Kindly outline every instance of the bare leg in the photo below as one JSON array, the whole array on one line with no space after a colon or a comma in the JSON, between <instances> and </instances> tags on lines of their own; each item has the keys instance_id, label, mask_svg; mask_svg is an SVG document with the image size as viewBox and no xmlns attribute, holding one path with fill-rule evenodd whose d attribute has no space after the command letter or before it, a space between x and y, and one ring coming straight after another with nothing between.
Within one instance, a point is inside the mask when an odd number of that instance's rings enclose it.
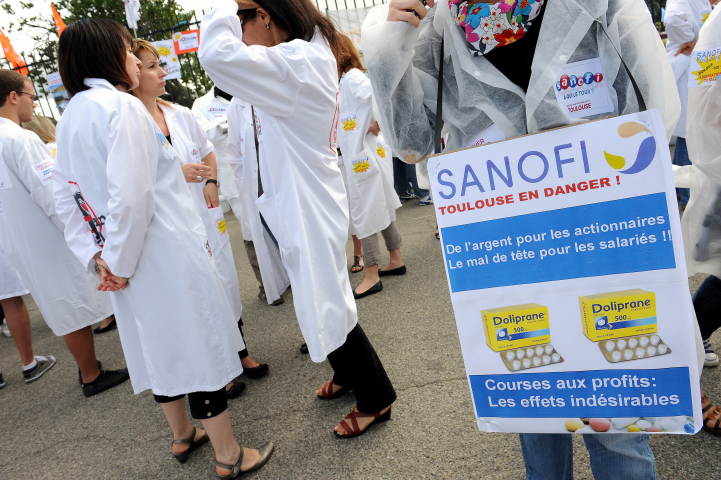
<instances>
[{"instance_id":1,"label":"bare leg","mask_svg":"<svg viewBox=\"0 0 721 480\"><path fill-rule=\"evenodd\" d=\"M112 316L109 317L103 320L100 326L100 328L105 328L113 321L114 317Z\"/></svg>"},{"instance_id":2,"label":"bare leg","mask_svg":"<svg viewBox=\"0 0 721 480\"><path fill-rule=\"evenodd\" d=\"M358 256L362 255L362 247L360 239L358 239L356 235L352 235L352 239L354 248L354 256Z\"/></svg>"},{"instance_id":3,"label":"bare leg","mask_svg":"<svg viewBox=\"0 0 721 480\"><path fill-rule=\"evenodd\" d=\"M185 397L172 402L160 404L173 433L174 440L181 440L188 439L192 433L193 427L187 415L185 407ZM190 448L190 444L172 444L173 453L181 453ZM198 440L203 437L205 431L201 429L196 429L194 441Z\"/></svg>"},{"instance_id":4,"label":"bare leg","mask_svg":"<svg viewBox=\"0 0 721 480\"><path fill-rule=\"evenodd\" d=\"M365 269L365 276L363 281L355 289L356 293L360 294L366 291L375 285L380 280L378 272L378 265L367 265Z\"/></svg>"},{"instance_id":5,"label":"bare leg","mask_svg":"<svg viewBox=\"0 0 721 480\"><path fill-rule=\"evenodd\" d=\"M222 463L233 465L239 457L240 453L240 447L234 438L227 408L224 412L212 418L201 420L203 426L207 432L216 454L216 460ZM241 470L247 470L256 464L259 458L259 454L257 450L244 448L244 456L241 466ZM216 472L221 475L225 475L230 474L228 470L216 466Z\"/></svg>"},{"instance_id":6,"label":"bare leg","mask_svg":"<svg viewBox=\"0 0 721 480\"><path fill-rule=\"evenodd\" d=\"M260 365L260 364L249 356L246 357L242 359L241 358L241 363L244 369L247 368L254 368Z\"/></svg>"},{"instance_id":7,"label":"bare leg","mask_svg":"<svg viewBox=\"0 0 721 480\"><path fill-rule=\"evenodd\" d=\"M93 334L89 326L64 336L65 342L68 348L73 355L80 370L84 384L90 383L96 379L100 373L96 361Z\"/></svg>"},{"instance_id":8,"label":"bare leg","mask_svg":"<svg viewBox=\"0 0 721 480\"><path fill-rule=\"evenodd\" d=\"M404 265L401 255L400 247L396 249L389 252L390 258L389 264L381 270L391 270L400 267Z\"/></svg>"},{"instance_id":9,"label":"bare leg","mask_svg":"<svg viewBox=\"0 0 721 480\"><path fill-rule=\"evenodd\" d=\"M11 333L22 362L24 366L32 363L34 359L33 352L29 314L22 298L22 297L7 298L9 299L0 300L0 304L4 310L8 327Z\"/></svg>"}]
</instances>

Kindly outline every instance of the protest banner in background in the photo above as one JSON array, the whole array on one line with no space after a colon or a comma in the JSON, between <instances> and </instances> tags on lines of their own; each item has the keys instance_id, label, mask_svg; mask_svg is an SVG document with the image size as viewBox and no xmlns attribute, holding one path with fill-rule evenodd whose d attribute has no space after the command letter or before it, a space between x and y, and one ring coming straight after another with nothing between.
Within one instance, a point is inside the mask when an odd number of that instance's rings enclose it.
<instances>
[{"instance_id":1,"label":"protest banner in background","mask_svg":"<svg viewBox=\"0 0 721 480\"><path fill-rule=\"evenodd\" d=\"M199 44L200 30L191 30L187 31L173 33L172 38L176 55L193 52L199 50Z\"/></svg>"},{"instance_id":2,"label":"protest banner in background","mask_svg":"<svg viewBox=\"0 0 721 480\"><path fill-rule=\"evenodd\" d=\"M335 22L340 27L340 31L352 39L357 48L360 48L361 28L367 14L372 7L365 8L353 8L338 10L327 10L327 16Z\"/></svg>"},{"instance_id":3,"label":"protest banner in background","mask_svg":"<svg viewBox=\"0 0 721 480\"><path fill-rule=\"evenodd\" d=\"M47 80L50 91L59 113L62 114L67 106L70 98L62 82L59 72L48 74Z\"/></svg>"},{"instance_id":4,"label":"protest banner in background","mask_svg":"<svg viewBox=\"0 0 721 480\"><path fill-rule=\"evenodd\" d=\"M180 73L180 65L175 49L173 40L165 40L161 41L151 42L158 50L160 58L159 62L159 66L165 70L168 74L165 78L165 80L179 79L181 77Z\"/></svg>"},{"instance_id":5,"label":"protest banner in background","mask_svg":"<svg viewBox=\"0 0 721 480\"><path fill-rule=\"evenodd\" d=\"M557 433L697 432L701 427L699 375L682 236L664 123L656 110L563 128L435 156L428 163L450 291L477 421L481 431Z\"/></svg>"}]
</instances>

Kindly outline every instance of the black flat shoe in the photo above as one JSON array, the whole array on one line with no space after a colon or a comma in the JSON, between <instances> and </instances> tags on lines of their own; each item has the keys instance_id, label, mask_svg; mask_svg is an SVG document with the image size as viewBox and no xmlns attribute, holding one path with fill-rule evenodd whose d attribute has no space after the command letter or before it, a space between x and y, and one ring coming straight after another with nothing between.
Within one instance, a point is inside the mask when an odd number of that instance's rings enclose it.
<instances>
[{"instance_id":1,"label":"black flat shoe","mask_svg":"<svg viewBox=\"0 0 721 480\"><path fill-rule=\"evenodd\" d=\"M382 281L378 281L374 286L362 293L357 293L354 289L353 294L355 299L360 299L373 294L379 293L383 288Z\"/></svg>"},{"instance_id":2,"label":"black flat shoe","mask_svg":"<svg viewBox=\"0 0 721 480\"><path fill-rule=\"evenodd\" d=\"M115 315L111 316L113 317L112 321L106 327L102 328L99 326L92 331L96 334L98 334L105 333L112 330L116 328L117 324L116 323Z\"/></svg>"},{"instance_id":3,"label":"black flat shoe","mask_svg":"<svg viewBox=\"0 0 721 480\"><path fill-rule=\"evenodd\" d=\"M178 462L183 463L186 461L191 451L196 448L208 442L209 437L206 431L204 434L199 440L195 441L196 431L194 426L191 436L187 439L183 440L173 440L171 444L190 444L189 448L183 452L177 454L173 452L174 457Z\"/></svg>"},{"instance_id":4,"label":"black flat shoe","mask_svg":"<svg viewBox=\"0 0 721 480\"><path fill-rule=\"evenodd\" d=\"M218 475L219 478L224 479L234 479L246 474L257 470L263 467L268 461L272 455L274 450L274 446L272 442L269 442L257 449L259 453L259 458L255 465L245 471L241 471L241 466L244 455L243 447L241 447L240 456L234 465L230 465L219 462L216 459L216 465L220 467L231 471L231 475Z\"/></svg>"},{"instance_id":5,"label":"black flat shoe","mask_svg":"<svg viewBox=\"0 0 721 480\"><path fill-rule=\"evenodd\" d=\"M226 398L231 399L236 398L242 394L246 388L246 384L238 381L234 379L233 384L229 390L226 390Z\"/></svg>"},{"instance_id":6,"label":"black flat shoe","mask_svg":"<svg viewBox=\"0 0 721 480\"><path fill-rule=\"evenodd\" d=\"M109 371L100 370L100 374L94 381L87 384L81 384L83 393L85 397L90 397L116 386L130 379L127 369L114 370L116 371L108 370Z\"/></svg>"},{"instance_id":7,"label":"black flat shoe","mask_svg":"<svg viewBox=\"0 0 721 480\"><path fill-rule=\"evenodd\" d=\"M379 270L378 275L379 273L379 277L395 275L399 276L401 275L405 275L407 271L406 266L404 265L402 266L394 269L388 270Z\"/></svg>"},{"instance_id":8,"label":"black flat shoe","mask_svg":"<svg viewBox=\"0 0 721 480\"><path fill-rule=\"evenodd\" d=\"M257 379L265 376L269 372L269 368L267 364L260 364L259 366L251 368L244 368L243 373L249 377L253 379Z\"/></svg>"},{"instance_id":9,"label":"black flat shoe","mask_svg":"<svg viewBox=\"0 0 721 480\"><path fill-rule=\"evenodd\" d=\"M102 369L102 365L101 361L96 359L96 363L99 370ZM82 375L80 371L80 369L78 369L79 382L82 387Z\"/></svg>"},{"instance_id":10,"label":"black flat shoe","mask_svg":"<svg viewBox=\"0 0 721 480\"><path fill-rule=\"evenodd\" d=\"M306 343L304 343L300 348L300 352L303 354L308 354L309 352L308 348Z\"/></svg>"}]
</instances>

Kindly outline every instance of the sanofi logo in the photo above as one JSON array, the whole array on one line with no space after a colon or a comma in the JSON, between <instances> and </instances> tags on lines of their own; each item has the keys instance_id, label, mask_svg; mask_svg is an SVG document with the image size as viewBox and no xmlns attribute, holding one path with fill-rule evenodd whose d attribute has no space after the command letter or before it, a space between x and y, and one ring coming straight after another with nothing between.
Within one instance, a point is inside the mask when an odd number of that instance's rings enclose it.
<instances>
[{"instance_id":1,"label":"sanofi logo","mask_svg":"<svg viewBox=\"0 0 721 480\"><path fill-rule=\"evenodd\" d=\"M621 156L608 153L604 149L604 155L608 164L620 173L627 174L635 174L640 172L647 168L655 156L656 150L656 141L651 131L645 126L637 122L627 122L620 125L618 129L618 135L622 138L629 138L639 134L648 135L641 143L635 162L624 170L620 170L626 166L626 159Z\"/></svg>"}]
</instances>

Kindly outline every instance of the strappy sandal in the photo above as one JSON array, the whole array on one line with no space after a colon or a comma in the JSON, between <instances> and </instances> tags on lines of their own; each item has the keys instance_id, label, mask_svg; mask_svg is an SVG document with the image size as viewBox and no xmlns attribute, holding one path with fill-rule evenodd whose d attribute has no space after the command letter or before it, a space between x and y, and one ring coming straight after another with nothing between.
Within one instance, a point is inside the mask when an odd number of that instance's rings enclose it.
<instances>
[{"instance_id":1,"label":"strappy sandal","mask_svg":"<svg viewBox=\"0 0 721 480\"><path fill-rule=\"evenodd\" d=\"M350 273L358 273L364 270L364 265L360 265L360 259L363 258L363 254L359 256L354 256L354 263L351 267L350 271L352 272ZM359 267L360 267L360 269L355 271L352 269Z\"/></svg>"},{"instance_id":2,"label":"strappy sandal","mask_svg":"<svg viewBox=\"0 0 721 480\"><path fill-rule=\"evenodd\" d=\"M321 387L321 395L317 395L318 399L328 400L337 398L348 393L349 389L348 387L342 387L333 394L333 385L336 385L333 380L331 380Z\"/></svg>"},{"instance_id":3,"label":"strappy sandal","mask_svg":"<svg viewBox=\"0 0 721 480\"><path fill-rule=\"evenodd\" d=\"M342 438L350 438L361 435L371 428L372 426L386 421L391 418L391 407L384 413L380 415L380 412L372 414L365 414L358 411L354 411L347 415L340 423L343 427L346 433L347 434L342 435L335 431L334 432L337 437ZM356 418L373 418L373 421L365 427L365 429L361 430L357 421Z\"/></svg>"},{"instance_id":4,"label":"strappy sandal","mask_svg":"<svg viewBox=\"0 0 721 480\"><path fill-rule=\"evenodd\" d=\"M173 455L178 462L183 463L186 461L191 451L196 448L208 442L209 438L207 432L197 441L195 441L196 429L194 426L191 436L187 439L181 440L173 440L171 444L190 444L189 448L183 452L179 453L173 453Z\"/></svg>"},{"instance_id":5,"label":"strappy sandal","mask_svg":"<svg viewBox=\"0 0 721 480\"><path fill-rule=\"evenodd\" d=\"M439 239L440 241L440 235L438 225L436 228L435 235L436 239Z\"/></svg>"},{"instance_id":6,"label":"strappy sandal","mask_svg":"<svg viewBox=\"0 0 721 480\"><path fill-rule=\"evenodd\" d=\"M258 449L259 454L259 458L255 465L246 471L241 471L241 466L244 455L244 450L241 446L239 458L234 465L225 464L216 460L216 465L220 467L231 471L230 475L217 475L221 479L234 479L246 474L257 470L263 467L268 461L274 450L274 446L272 442L269 442Z\"/></svg>"},{"instance_id":7,"label":"strappy sandal","mask_svg":"<svg viewBox=\"0 0 721 480\"><path fill-rule=\"evenodd\" d=\"M704 394L702 394L703 430L716 435L721 435L721 408L713 406Z\"/></svg>"}]
</instances>

